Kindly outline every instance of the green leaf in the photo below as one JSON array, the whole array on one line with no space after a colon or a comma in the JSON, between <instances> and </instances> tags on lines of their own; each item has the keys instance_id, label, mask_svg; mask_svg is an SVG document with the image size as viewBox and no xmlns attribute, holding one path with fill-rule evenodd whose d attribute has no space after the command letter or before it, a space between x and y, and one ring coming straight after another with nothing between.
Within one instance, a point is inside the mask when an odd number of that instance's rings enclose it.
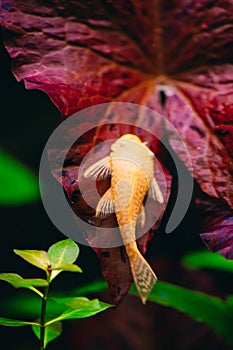
<instances>
[{"instance_id":1,"label":"green leaf","mask_svg":"<svg viewBox=\"0 0 233 350\"><path fill-rule=\"evenodd\" d=\"M66 298L60 297L58 298L54 298L50 300L53 300L56 304L60 305L65 306L65 308L69 307L77 310L77 309L81 309L84 307L85 307L90 304L90 302L93 302L93 300L91 301L87 298L85 297L68 297ZM98 299L96 299L94 299L95 304L97 300L98 303Z\"/></svg>"},{"instance_id":2,"label":"green leaf","mask_svg":"<svg viewBox=\"0 0 233 350\"><path fill-rule=\"evenodd\" d=\"M79 253L79 248L77 244L71 239L67 239L56 243L51 246L48 251L48 255L51 261L52 265L52 266L56 266L58 267L63 264L73 264L77 258Z\"/></svg>"},{"instance_id":3,"label":"green leaf","mask_svg":"<svg viewBox=\"0 0 233 350\"><path fill-rule=\"evenodd\" d=\"M0 273L0 280L6 281L6 282L10 283L13 287L18 288L26 288L31 289L34 287L44 287L48 285L48 283L46 280L42 279L25 279L20 276L20 275L13 273Z\"/></svg>"},{"instance_id":4,"label":"green leaf","mask_svg":"<svg viewBox=\"0 0 233 350\"><path fill-rule=\"evenodd\" d=\"M38 179L30 170L15 159L6 153L0 150L0 181L1 185L0 198L0 204L9 206L14 205L19 205L37 200L39 197L39 192Z\"/></svg>"},{"instance_id":5,"label":"green leaf","mask_svg":"<svg viewBox=\"0 0 233 350\"><path fill-rule=\"evenodd\" d=\"M59 321L70 319L77 319L89 317L105 310L111 307L112 307L112 305L102 302L101 302L97 299L90 300L84 297L77 297L73 298L59 298L53 299L57 304L61 305L67 309L59 316L54 319L47 322L46 325L52 324L53 323Z\"/></svg>"},{"instance_id":6,"label":"green leaf","mask_svg":"<svg viewBox=\"0 0 233 350\"><path fill-rule=\"evenodd\" d=\"M165 282L159 281L154 288L149 296L148 300L169 307L171 307L185 313L195 320L201 322L208 324L215 332L222 335L228 343L233 344L233 337L232 326L233 322L232 318L233 296L229 297L226 302L218 298L199 292L190 290L174 285ZM74 292L84 294L91 293L95 293L106 290L107 286L105 282L99 281L81 287ZM130 294L138 296L138 293L134 285L130 290Z\"/></svg>"},{"instance_id":7,"label":"green leaf","mask_svg":"<svg viewBox=\"0 0 233 350\"><path fill-rule=\"evenodd\" d=\"M40 311L41 304L41 300L32 294L25 297L23 296L19 299L18 297L14 298L8 298L2 303L0 305L2 312L7 313L11 312L12 315L17 315L18 318L23 316L28 318L35 319ZM107 290L107 286L106 282L100 282L89 284L76 289L72 291L73 295L84 295L96 293L103 290ZM58 315L62 313L67 309L67 306L63 306L53 301L53 298L49 298L47 305L47 311L49 314ZM55 300L59 299L56 295Z\"/></svg>"},{"instance_id":8,"label":"green leaf","mask_svg":"<svg viewBox=\"0 0 233 350\"><path fill-rule=\"evenodd\" d=\"M50 259L52 268L52 271L51 280L57 276L63 269L62 266L66 265L65 266L73 264L77 258L79 253L79 248L77 244L71 239L68 239L61 241L54 244L50 247L48 251L48 255ZM82 271L78 271L76 272L80 272Z\"/></svg>"},{"instance_id":9,"label":"green leaf","mask_svg":"<svg viewBox=\"0 0 233 350\"><path fill-rule=\"evenodd\" d=\"M15 327L26 326L31 325L31 326L35 325L39 326L39 324L35 322L31 322L25 321L17 320L1 317L0 318L0 325L5 326Z\"/></svg>"},{"instance_id":10,"label":"green leaf","mask_svg":"<svg viewBox=\"0 0 233 350\"><path fill-rule=\"evenodd\" d=\"M215 332L224 336L227 341L233 343L232 326L230 322L230 316L227 306L224 301L216 297L210 296L200 292L190 290L167 283L163 282L158 282L149 296L148 300L158 303L162 305L172 307L183 312L193 318L194 320L208 324ZM133 286L131 289L131 294L138 295L136 288Z\"/></svg>"},{"instance_id":11,"label":"green leaf","mask_svg":"<svg viewBox=\"0 0 233 350\"><path fill-rule=\"evenodd\" d=\"M104 281L98 281L82 286L79 287L73 291L73 294L76 295L85 295L95 293L97 293L108 289L107 283Z\"/></svg>"},{"instance_id":12,"label":"green leaf","mask_svg":"<svg viewBox=\"0 0 233 350\"><path fill-rule=\"evenodd\" d=\"M39 317L41 310L41 299L36 296L37 295L31 294L25 294L20 297L16 296L14 297L4 298L0 304L1 314L5 316L6 315L10 317L22 318L29 319L33 320ZM53 302L52 304L48 298L47 311L57 315L63 312L59 306ZM51 312L50 309L49 304L51 304Z\"/></svg>"},{"instance_id":13,"label":"green leaf","mask_svg":"<svg viewBox=\"0 0 233 350\"><path fill-rule=\"evenodd\" d=\"M228 308L228 310L231 316L232 316L232 320L231 325L233 322L233 295L231 295L225 300L227 301L225 301Z\"/></svg>"},{"instance_id":14,"label":"green leaf","mask_svg":"<svg viewBox=\"0 0 233 350\"><path fill-rule=\"evenodd\" d=\"M60 267L56 269L55 267L54 271L57 270L72 272L77 272L81 273L82 271L82 270L78 265L74 264L63 264L59 266Z\"/></svg>"},{"instance_id":15,"label":"green leaf","mask_svg":"<svg viewBox=\"0 0 233 350\"><path fill-rule=\"evenodd\" d=\"M199 251L201 252L197 252L190 254L186 255L182 260L182 261L187 267L195 269L206 268L216 269L225 271L229 272L233 272L233 261L225 259L223 256L216 252L217 253L212 253L208 251Z\"/></svg>"},{"instance_id":16,"label":"green leaf","mask_svg":"<svg viewBox=\"0 0 233 350\"><path fill-rule=\"evenodd\" d=\"M46 327L45 328L45 337L44 342L45 346L50 342L58 337L59 337L62 332L62 324L61 322L57 322L52 324L51 324ZM40 338L40 327L38 326L32 326L32 330L39 340Z\"/></svg>"},{"instance_id":17,"label":"green leaf","mask_svg":"<svg viewBox=\"0 0 233 350\"><path fill-rule=\"evenodd\" d=\"M232 295L228 296L228 298L226 300L227 305L231 306L232 308L233 306L233 295Z\"/></svg>"},{"instance_id":18,"label":"green leaf","mask_svg":"<svg viewBox=\"0 0 233 350\"><path fill-rule=\"evenodd\" d=\"M47 271L49 266L51 266L51 263L48 255L47 252L40 250L19 250L15 249L14 252L22 258L31 264L46 271Z\"/></svg>"}]
</instances>

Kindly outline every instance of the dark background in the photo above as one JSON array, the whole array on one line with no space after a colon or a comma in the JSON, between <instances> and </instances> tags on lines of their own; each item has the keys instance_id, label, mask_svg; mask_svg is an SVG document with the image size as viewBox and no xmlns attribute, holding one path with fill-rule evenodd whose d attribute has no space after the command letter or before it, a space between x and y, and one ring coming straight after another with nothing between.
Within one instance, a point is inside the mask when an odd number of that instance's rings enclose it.
<instances>
[{"instance_id":1,"label":"dark background","mask_svg":"<svg viewBox=\"0 0 233 350\"><path fill-rule=\"evenodd\" d=\"M88 350L107 349L145 350L160 349L195 349L199 348L218 349L228 349L225 343L206 326L193 321L188 317L174 310L150 303L145 306L141 305L139 298L128 296L116 310L103 313L90 319L65 322L63 335L48 346L48 349ZM45 93L38 90L29 91L24 88L23 82L18 83L11 73L9 56L1 43L0 48L0 85L1 107L0 148L6 151L38 174L41 154L49 136L59 123L61 119L61 115ZM188 252L204 248L198 234L201 223L199 219L199 214L192 204L181 225L170 235L164 235L163 230L164 222L149 246L147 257L153 266L161 280L181 285L191 289L202 290L208 293L223 296L231 292L228 282L230 275L211 271L186 271L180 264L181 257ZM43 273L27 264L13 253L13 249L42 249L47 250L50 245L66 237L53 226L47 215L40 200L29 205L5 207L0 205L1 220L0 255L0 272L15 272L27 277L43 277ZM97 280L102 278L98 261L92 249L86 246L81 246L81 251L78 263L85 272L81 275L65 274L57 279L54 284L54 289L61 290L69 290L85 283ZM1 349L33 350L39 349L39 344L29 328L12 328L0 327L0 335ZM1 281L0 286L0 293L2 309L6 311L8 307L10 311L10 298L14 296L19 298L31 294L23 290L16 290ZM109 301L108 292L96 296L103 300ZM14 315L0 314L0 316L14 317Z\"/></svg>"}]
</instances>

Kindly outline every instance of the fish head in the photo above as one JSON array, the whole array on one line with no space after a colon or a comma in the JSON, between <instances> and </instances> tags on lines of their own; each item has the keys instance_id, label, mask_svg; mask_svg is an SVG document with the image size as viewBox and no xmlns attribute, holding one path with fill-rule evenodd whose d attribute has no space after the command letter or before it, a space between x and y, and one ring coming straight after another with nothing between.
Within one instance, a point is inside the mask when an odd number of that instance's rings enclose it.
<instances>
[{"instance_id":1,"label":"fish head","mask_svg":"<svg viewBox=\"0 0 233 350\"><path fill-rule=\"evenodd\" d=\"M135 154L135 153L144 154L144 156L148 156L152 158L154 157L154 153L147 147L146 143L141 141L141 139L137 136L133 134L125 134L118 139L113 143L111 147L111 151L119 153L125 153L123 152L131 153L131 152Z\"/></svg>"}]
</instances>

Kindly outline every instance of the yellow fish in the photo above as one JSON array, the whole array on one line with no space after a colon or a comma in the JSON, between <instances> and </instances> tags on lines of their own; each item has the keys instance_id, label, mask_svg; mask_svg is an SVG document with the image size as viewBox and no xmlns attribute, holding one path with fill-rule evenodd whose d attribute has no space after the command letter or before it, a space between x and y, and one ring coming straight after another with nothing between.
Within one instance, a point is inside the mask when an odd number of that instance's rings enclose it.
<instances>
[{"instance_id":1,"label":"yellow fish","mask_svg":"<svg viewBox=\"0 0 233 350\"><path fill-rule=\"evenodd\" d=\"M157 277L138 249L136 242L136 229L137 219L143 227L145 220L145 213L143 205L143 200L147 194L160 203L163 203L163 196L154 175L154 155L148 147L136 135L130 134L125 134L114 142L111 146L111 150L110 154L92 165L84 172L84 176L95 179L99 178L103 178L111 174L111 186L105 193L100 200L96 209L96 216L102 217L110 213L115 212L121 235L129 260L130 266L134 281L141 299L144 305L157 279Z\"/></svg>"}]
</instances>

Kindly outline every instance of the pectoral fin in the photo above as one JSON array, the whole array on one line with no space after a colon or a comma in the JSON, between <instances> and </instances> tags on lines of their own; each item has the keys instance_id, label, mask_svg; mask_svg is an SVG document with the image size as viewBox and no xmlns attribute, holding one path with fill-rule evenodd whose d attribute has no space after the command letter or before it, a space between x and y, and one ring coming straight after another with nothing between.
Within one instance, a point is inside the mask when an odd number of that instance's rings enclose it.
<instances>
[{"instance_id":1,"label":"pectoral fin","mask_svg":"<svg viewBox=\"0 0 233 350\"><path fill-rule=\"evenodd\" d=\"M105 216L110 214L114 212L114 207L112 199L112 194L111 189L108 189L102 197L99 202L96 209L96 216L99 217L105 217Z\"/></svg>"},{"instance_id":2,"label":"pectoral fin","mask_svg":"<svg viewBox=\"0 0 233 350\"><path fill-rule=\"evenodd\" d=\"M103 178L107 177L110 173L110 158L111 157L107 156L93 164L88 168L86 170L84 173L84 177L87 178L97 179L98 178Z\"/></svg>"},{"instance_id":3,"label":"pectoral fin","mask_svg":"<svg viewBox=\"0 0 233 350\"><path fill-rule=\"evenodd\" d=\"M156 182L155 176L151 182L149 189L149 191L148 193L150 197L156 201L156 200L160 203L162 204L164 201L163 196L157 181Z\"/></svg>"}]
</instances>

